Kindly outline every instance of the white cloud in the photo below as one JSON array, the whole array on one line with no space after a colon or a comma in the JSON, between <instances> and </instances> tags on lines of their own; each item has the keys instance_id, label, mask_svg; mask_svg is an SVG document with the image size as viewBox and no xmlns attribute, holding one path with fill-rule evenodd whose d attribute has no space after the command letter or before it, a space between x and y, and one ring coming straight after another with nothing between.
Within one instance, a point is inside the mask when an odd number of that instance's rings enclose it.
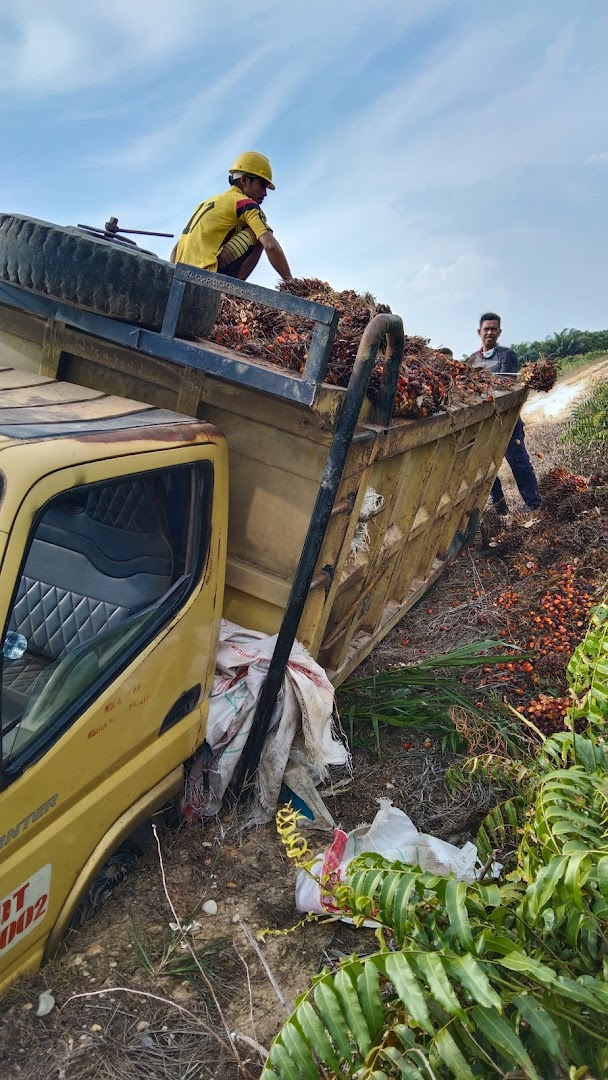
<instances>
[{"instance_id":1,"label":"white cloud","mask_svg":"<svg viewBox=\"0 0 608 1080\"><path fill-rule=\"evenodd\" d=\"M206 129L217 124L217 117L222 109L230 109L230 98L237 106L240 100L239 94L248 77L264 62L269 52L268 46L263 45L248 53L220 77L197 93L185 104L176 102L171 109L171 117L160 127L146 133L135 135L121 147L100 149L99 153L86 158L80 163L84 166L125 169L145 169L164 165L177 150L183 155L183 149L188 147L194 132L200 141L204 137ZM273 96L278 95L280 87L273 88ZM259 116L259 101L255 113Z\"/></svg>"},{"instance_id":2,"label":"white cloud","mask_svg":"<svg viewBox=\"0 0 608 1080\"><path fill-rule=\"evenodd\" d=\"M3 31L0 46L0 88L26 96L60 95L106 82L130 72L145 71L178 58L181 50L199 36L213 40L218 24L226 26L226 9L194 0L65 0L4 0L0 13L0 27ZM255 12L244 5L240 16L244 27L255 19Z\"/></svg>"},{"instance_id":3,"label":"white cloud","mask_svg":"<svg viewBox=\"0 0 608 1080\"><path fill-rule=\"evenodd\" d=\"M601 152L595 153L588 157L587 162L589 164L602 164L608 162L608 151Z\"/></svg>"},{"instance_id":4,"label":"white cloud","mask_svg":"<svg viewBox=\"0 0 608 1080\"><path fill-rule=\"evenodd\" d=\"M125 77L159 71L173 61L191 66L193 83L207 85L217 74L213 62L217 56L225 56L227 64L239 64L241 58L264 42L275 51L274 68L288 69L300 59L314 65L316 55L328 48L331 39L340 36L343 48L356 34L362 21L379 29L374 36L377 47L387 44L385 34L414 23L422 13L444 7L449 0L414 0L397 11L392 0L377 0L372 13L364 0L329 5L323 0L311 0L305 5L286 4L283 0L257 0L253 6L241 0L216 5L207 0L52 0L0 0L0 88L27 97L57 96ZM359 58L355 51L347 63L356 68Z\"/></svg>"},{"instance_id":5,"label":"white cloud","mask_svg":"<svg viewBox=\"0 0 608 1080\"><path fill-rule=\"evenodd\" d=\"M496 258L475 253L461 255L453 262L447 265L438 265L428 262L416 273L411 283L411 287L414 293L425 293L440 297L446 294L468 297L473 290L477 290L482 281L486 286L496 269L497 262Z\"/></svg>"}]
</instances>

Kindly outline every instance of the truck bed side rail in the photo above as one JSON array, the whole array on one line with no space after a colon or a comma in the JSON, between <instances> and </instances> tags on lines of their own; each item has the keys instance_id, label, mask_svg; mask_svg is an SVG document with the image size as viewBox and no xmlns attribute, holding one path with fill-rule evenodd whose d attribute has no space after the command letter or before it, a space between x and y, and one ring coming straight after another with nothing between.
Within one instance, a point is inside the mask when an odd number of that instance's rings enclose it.
<instances>
[{"instance_id":1,"label":"truck bed side rail","mask_svg":"<svg viewBox=\"0 0 608 1080\"><path fill-rule=\"evenodd\" d=\"M127 348L134 349L170 362L199 370L217 378L307 406L312 405L325 375L338 323L338 314L335 309L300 297L178 263L175 270L160 331L154 331L84 309L41 293L35 293L7 283L0 283L0 303L46 319L55 319L67 325ZM187 283L209 289L309 320L313 325L306 363L301 375L271 363L246 357L236 351L207 340L190 341L174 336Z\"/></svg>"}]
</instances>

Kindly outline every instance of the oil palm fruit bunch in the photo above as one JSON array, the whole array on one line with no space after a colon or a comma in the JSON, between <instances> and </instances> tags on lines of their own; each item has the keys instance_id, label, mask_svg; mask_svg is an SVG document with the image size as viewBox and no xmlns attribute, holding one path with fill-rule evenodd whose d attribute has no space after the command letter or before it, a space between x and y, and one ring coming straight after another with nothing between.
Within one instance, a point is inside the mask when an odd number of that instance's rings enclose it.
<instances>
[{"instance_id":1,"label":"oil palm fruit bunch","mask_svg":"<svg viewBox=\"0 0 608 1080\"><path fill-rule=\"evenodd\" d=\"M529 387L534 390L547 392L551 390L556 382L558 371L557 362L542 356L536 361L524 364L519 373L519 380Z\"/></svg>"},{"instance_id":2,"label":"oil palm fruit bunch","mask_svg":"<svg viewBox=\"0 0 608 1080\"><path fill-rule=\"evenodd\" d=\"M588 491L588 482L586 478L580 475L572 473L565 468L557 466L551 469L539 479L539 489L544 498L559 497L566 494L576 494Z\"/></svg>"}]
</instances>

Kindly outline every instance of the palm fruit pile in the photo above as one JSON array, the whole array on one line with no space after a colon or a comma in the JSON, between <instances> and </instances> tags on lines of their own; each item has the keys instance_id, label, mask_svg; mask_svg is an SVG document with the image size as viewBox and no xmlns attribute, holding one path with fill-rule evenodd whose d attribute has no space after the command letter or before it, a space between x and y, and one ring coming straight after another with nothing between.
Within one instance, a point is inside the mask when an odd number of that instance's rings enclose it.
<instances>
[{"instance_id":1,"label":"palm fruit pile","mask_svg":"<svg viewBox=\"0 0 608 1080\"><path fill-rule=\"evenodd\" d=\"M532 608L521 613L521 628L529 632L528 648L538 653L540 660L546 657L550 659L561 653L559 668L565 663L578 643L586 625L589 613L594 603L592 582L582 574L577 564L565 563L557 567L548 580L549 586Z\"/></svg>"},{"instance_id":2,"label":"palm fruit pile","mask_svg":"<svg viewBox=\"0 0 608 1080\"><path fill-rule=\"evenodd\" d=\"M483 546L489 555L508 560L511 580L536 579L549 572L560 562L576 562L579 575L583 573L594 578L603 573L608 575L608 473L595 472L589 479L557 466L540 475L538 483L543 500L542 514L514 513L508 518L500 517L491 506L483 513L480 525Z\"/></svg>"},{"instance_id":3,"label":"palm fruit pile","mask_svg":"<svg viewBox=\"0 0 608 1080\"><path fill-rule=\"evenodd\" d=\"M521 369L518 376L518 380L522 382L532 390L548 392L552 389L556 381L558 373L558 363L541 356L537 361L525 364Z\"/></svg>"},{"instance_id":4,"label":"palm fruit pile","mask_svg":"<svg viewBox=\"0 0 608 1080\"><path fill-rule=\"evenodd\" d=\"M545 735L549 735L564 729L568 707L572 704L572 700L569 696L557 697L541 693L521 709L524 716L533 723L535 727ZM584 722L579 722L580 727L584 727Z\"/></svg>"},{"instance_id":5,"label":"palm fruit pile","mask_svg":"<svg viewBox=\"0 0 608 1080\"><path fill-rule=\"evenodd\" d=\"M496 595L482 622L495 625L499 636L518 646L527 656L524 661L500 664L487 670L485 682L497 690L545 735L563 729L570 699L566 694L566 667L569 659L585 632L591 611L605 587L608 564L608 477L595 473L592 482L560 466L547 471L538 481L544 500L543 513L533 516L514 513L507 522L490 507L482 517L482 533L486 549L508 560L510 586Z\"/></svg>"},{"instance_id":6,"label":"palm fruit pile","mask_svg":"<svg viewBox=\"0 0 608 1080\"><path fill-rule=\"evenodd\" d=\"M437 352L429 347L428 340L418 336L405 338L405 351L392 415L411 419L423 417L451 408L484 400L493 400L495 390L504 390L504 381L481 368L472 369L469 364ZM311 321L233 297L225 296L213 334L216 343L260 360L273 363L292 371L302 372L306 362L312 327ZM373 296L349 290L337 292L326 282L312 277L280 283L280 290L335 308L340 316L325 379L325 383L345 387L348 383L363 331L374 314L391 313L388 306L377 303ZM375 403L381 382L382 365L378 364L372 374L368 389L368 397Z\"/></svg>"},{"instance_id":7,"label":"palm fruit pile","mask_svg":"<svg viewBox=\"0 0 608 1080\"><path fill-rule=\"evenodd\" d=\"M500 693L504 700L513 705L539 729L546 734L563 729L567 706L572 703L569 696L540 691L542 686L548 690L565 688L565 674L568 660L585 631L591 609L596 602L594 581L581 572L579 564L564 563L557 566L549 577L543 576L545 586L540 592L532 579L522 587L508 587L494 598L492 605L503 626L498 635L516 643L527 656L523 659L503 662L490 666L484 666L480 687L489 687Z\"/></svg>"}]
</instances>

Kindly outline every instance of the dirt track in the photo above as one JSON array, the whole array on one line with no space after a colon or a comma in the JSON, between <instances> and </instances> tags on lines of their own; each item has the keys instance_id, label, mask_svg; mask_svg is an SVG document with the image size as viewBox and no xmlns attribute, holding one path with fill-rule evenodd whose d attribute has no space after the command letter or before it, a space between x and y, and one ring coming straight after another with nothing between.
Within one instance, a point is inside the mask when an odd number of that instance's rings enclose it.
<instances>
[{"instance_id":1,"label":"dirt track","mask_svg":"<svg viewBox=\"0 0 608 1080\"><path fill-rule=\"evenodd\" d=\"M587 367L561 379L549 393L533 392L522 409L522 417L526 425L553 423L565 420L572 406L579 401L588 396L593 386L601 377L608 378L608 354Z\"/></svg>"}]
</instances>

